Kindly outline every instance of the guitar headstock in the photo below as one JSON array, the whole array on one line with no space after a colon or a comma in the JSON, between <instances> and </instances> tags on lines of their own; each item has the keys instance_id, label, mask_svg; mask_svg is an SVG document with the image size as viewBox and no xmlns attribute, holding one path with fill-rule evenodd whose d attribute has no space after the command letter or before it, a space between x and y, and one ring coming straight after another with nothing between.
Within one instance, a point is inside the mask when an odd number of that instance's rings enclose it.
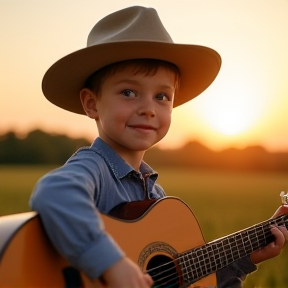
<instances>
[{"instance_id":1,"label":"guitar headstock","mask_svg":"<svg viewBox=\"0 0 288 288\"><path fill-rule=\"evenodd\" d=\"M288 192L286 192L282 191L280 194L282 205L288 205Z\"/></svg>"}]
</instances>

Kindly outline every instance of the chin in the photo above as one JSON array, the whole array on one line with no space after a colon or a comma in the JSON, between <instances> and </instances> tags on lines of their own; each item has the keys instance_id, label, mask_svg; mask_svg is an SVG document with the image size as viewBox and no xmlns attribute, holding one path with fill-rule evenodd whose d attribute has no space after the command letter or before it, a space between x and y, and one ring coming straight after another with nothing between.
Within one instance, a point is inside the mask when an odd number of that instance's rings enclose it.
<instances>
[{"instance_id":1,"label":"chin","mask_svg":"<svg viewBox=\"0 0 288 288\"><path fill-rule=\"evenodd\" d=\"M138 144L134 145L133 146L132 144L130 149L134 151L145 151L149 149L157 143L152 142L154 143L140 143L137 145Z\"/></svg>"}]
</instances>

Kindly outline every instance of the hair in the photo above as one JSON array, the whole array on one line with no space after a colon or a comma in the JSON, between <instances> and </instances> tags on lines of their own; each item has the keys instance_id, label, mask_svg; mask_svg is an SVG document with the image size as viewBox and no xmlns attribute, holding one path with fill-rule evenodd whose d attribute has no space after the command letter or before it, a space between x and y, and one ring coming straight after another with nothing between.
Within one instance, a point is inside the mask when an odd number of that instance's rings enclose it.
<instances>
[{"instance_id":1,"label":"hair","mask_svg":"<svg viewBox=\"0 0 288 288\"><path fill-rule=\"evenodd\" d=\"M110 64L96 71L91 75L87 79L84 84L84 88L87 88L91 90L97 95L101 95L101 89L104 82L107 77L121 71L125 70L128 66L134 69L134 74L142 73L147 76L148 75L155 75L160 68L174 73L175 77L175 90L179 89L180 81L180 72L179 68L175 65L169 62L161 60L155 59L134 59L130 60L127 60Z\"/></svg>"}]
</instances>

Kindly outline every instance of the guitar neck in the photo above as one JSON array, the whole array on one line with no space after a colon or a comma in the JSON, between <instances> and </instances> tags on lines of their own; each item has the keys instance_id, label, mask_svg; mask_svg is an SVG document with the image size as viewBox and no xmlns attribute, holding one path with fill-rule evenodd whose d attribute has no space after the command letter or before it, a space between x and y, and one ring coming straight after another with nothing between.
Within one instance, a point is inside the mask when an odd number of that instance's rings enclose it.
<instances>
[{"instance_id":1,"label":"guitar neck","mask_svg":"<svg viewBox=\"0 0 288 288\"><path fill-rule=\"evenodd\" d=\"M210 242L203 246L195 248L178 255L178 262L182 269L183 278L185 282L191 284L216 271L232 263L239 259L244 257L274 241L274 237L270 230L272 225L284 226L288 227L288 215L283 215L276 218L267 220L255 225L222 238Z\"/></svg>"}]
</instances>

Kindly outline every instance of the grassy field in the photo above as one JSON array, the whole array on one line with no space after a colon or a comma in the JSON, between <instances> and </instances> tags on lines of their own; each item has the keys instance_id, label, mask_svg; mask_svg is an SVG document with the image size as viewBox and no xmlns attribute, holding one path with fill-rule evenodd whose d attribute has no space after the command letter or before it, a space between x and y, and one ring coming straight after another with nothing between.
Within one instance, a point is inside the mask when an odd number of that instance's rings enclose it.
<instances>
[{"instance_id":1,"label":"grassy field","mask_svg":"<svg viewBox=\"0 0 288 288\"><path fill-rule=\"evenodd\" d=\"M248 227L271 217L280 204L280 199L279 195L282 190L288 190L288 185L287 176L283 173L273 173L241 172L206 170L197 170L164 168L158 167L158 171L160 175L159 182L164 188L167 194L181 198L190 206L198 220L202 229L206 241L208 241L224 236L241 229ZM28 201L36 180L54 167L39 166L33 167L14 167L2 166L0 169L0 215L4 215L22 212L29 211ZM250 275L247 279L244 286L246 288L255 287L284 288L288 288L288 274L285 269L288 264L288 247L281 255L260 265L257 272Z\"/></svg>"}]
</instances>

